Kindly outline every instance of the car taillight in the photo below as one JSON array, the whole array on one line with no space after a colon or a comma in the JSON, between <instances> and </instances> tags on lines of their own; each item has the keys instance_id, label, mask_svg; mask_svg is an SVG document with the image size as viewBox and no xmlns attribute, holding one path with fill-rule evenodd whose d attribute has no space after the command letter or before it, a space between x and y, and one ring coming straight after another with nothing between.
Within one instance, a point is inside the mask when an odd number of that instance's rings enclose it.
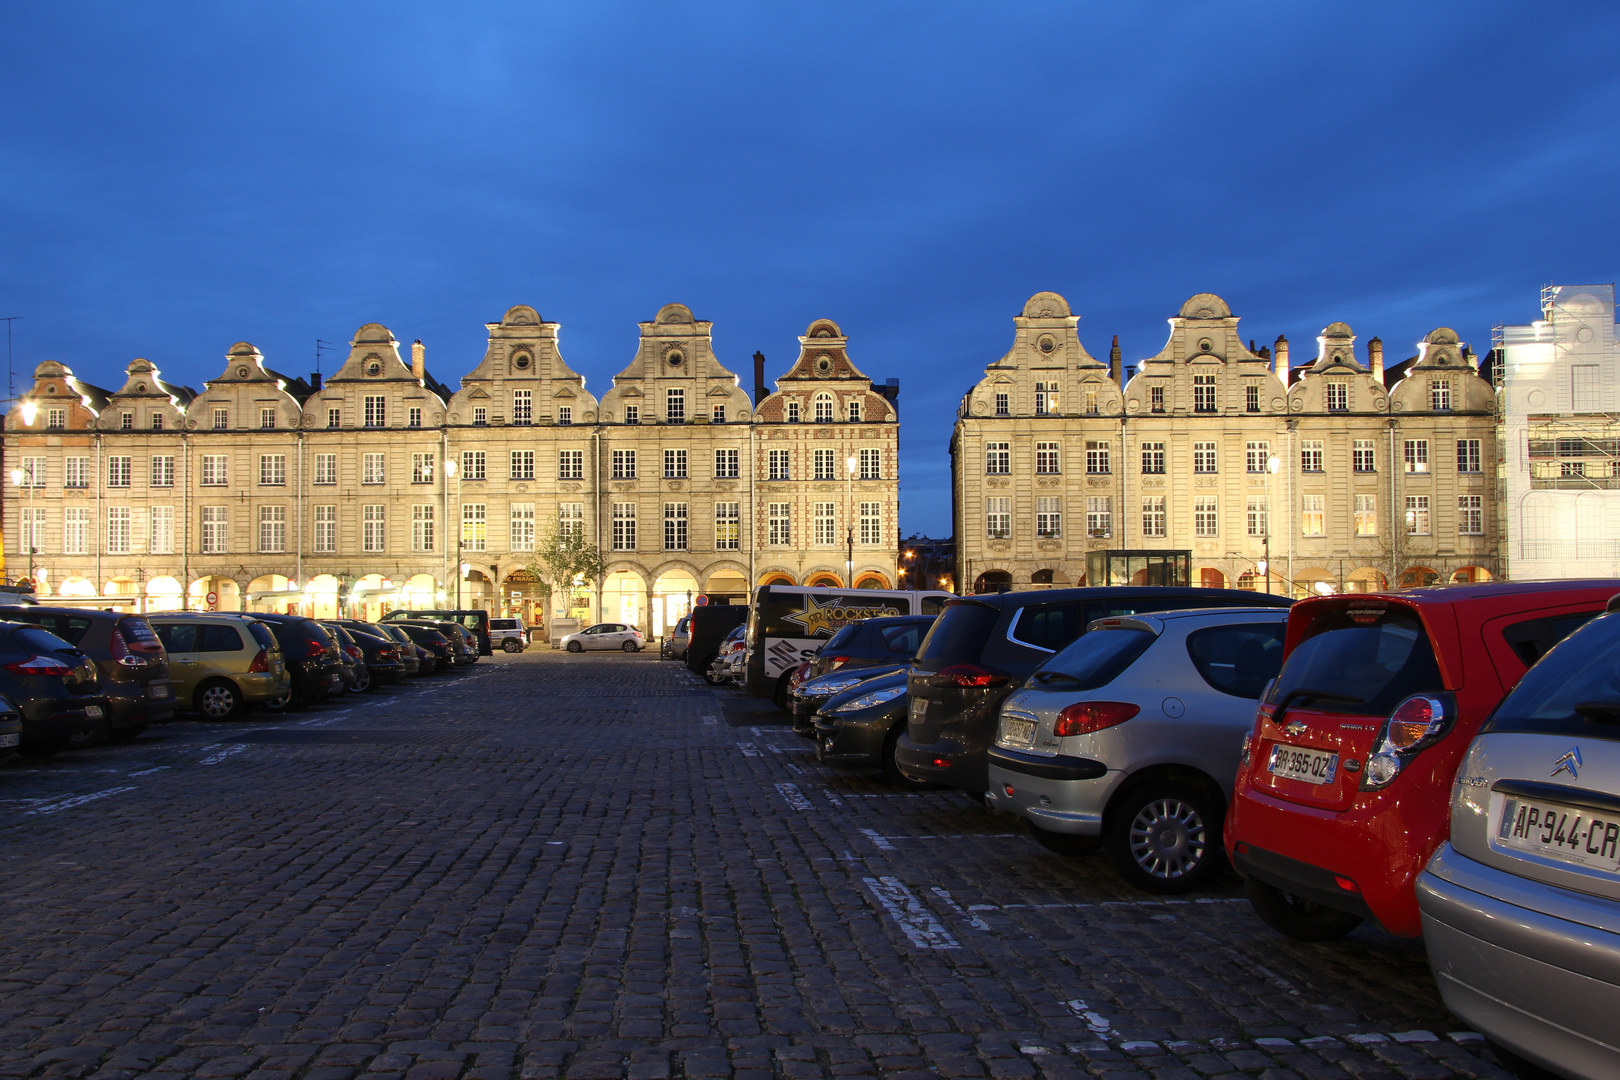
<instances>
[{"instance_id":1,"label":"car taillight","mask_svg":"<svg viewBox=\"0 0 1620 1080\"><path fill-rule=\"evenodd\" d=\"M824 669L824 673L833 671L840 667L849 661L852 658L848 656L835 656L828 659L827 665Z\"/></svg>"},{"instance_id":2,"label":"car taillight","mask_svg":"<svg viewBox=\"0 0 1620 1080\"><path fill-rule=\"evenodd\" d=\"M344 646L344 650L350 658L356 662L363 662L363 652L359 647L353 646Z\"/></svg>"},{"instance_id":3,"label":"car taillight","mask_svg":"<svg viewBox=\"0 0 1620 1080\"><path fill-rule=\"evenodd\" d=\"M1376 790L1387 786L1426 747L1442 738L1454 722L1456 709L1455 700L1448 694L1421 694L1411 696L1399 703L1382 726L1375 744L1375 750L1365 764L1360 786L1364 790Z\"/></svg>"},{"instance_id":4,"label":"car taillight","mask_svg":"<svg viewBox=\"0 0 1620 1080\"><path fill-rule=\"evenodd\" d=\"M1002 686L1009 682L1010 677L1006 674L972 662L960 662L947 665L926 677L928 686L936 687L977 688Z\"/></svg>"},{"instance_id":5,"label":"car taillight","mask_svg":"<svg viewBox=\"0 0 1620 1080\"><path fill-rule=\"evenodd\" d=\"M383 659L393 659L397 657L397 651L392 647L385 646L377 650L377 655Z\"/></svg>"},{"instance_id":6,"label":"car taillight","mask_svg":"<svg viewBox=\"0 0 1620 1080\"><path fill-rule=\"evenodd\" d=\"M1097 701L1071 704L1060 711L1054 723L1054 736L1065 737L1092 733L1124 722L1138 714L1140 710L1137 705L1121 702Z\"/></svg>"},{"instance_id":7,"label":"car taillight","mask_svg":"<svg viewBox=\"0 0 1620 1080\"><path fill-rule=\"evenodd\" d=\"M18 674L48 676L65 676L71 674L73 668L57 659L40 655L35 655L24 661L18 661L5 665L5 670Z\"/></svg>"},{"instance_id":8,"label":"car taillight","mask_svg":"<svg viewBox=\"0 0 1620 1080\"><path fill-rule=\"evenodd\" d=\"M307 648L306 655L309 660L316 660L320 659L327 654L331 647L317 639L312 638L307 641Z\"/></svg>"},{"instance_id":9,"label":"car taillight","mask_svg":"<svg viewBox=\"0 0 1620 1080\"><path fill-rule=\"evenodd\" d=\"M267 673L270 669L268 653L266 649L261 648L252 661L248 669L249 673Z\"/></svg>"}]
</instances>

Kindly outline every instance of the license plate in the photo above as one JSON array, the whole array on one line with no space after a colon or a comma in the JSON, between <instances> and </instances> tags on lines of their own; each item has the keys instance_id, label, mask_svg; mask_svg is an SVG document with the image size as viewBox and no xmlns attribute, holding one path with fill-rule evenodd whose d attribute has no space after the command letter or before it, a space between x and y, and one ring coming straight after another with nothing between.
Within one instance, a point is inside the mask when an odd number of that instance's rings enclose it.
<instances>
[{"instance_id":1,"label":"license plate","mask_svg":"<svg viewBox=\"0 0 1620 1080\"><path fill-rule=\"evenodd\" d=\"M85 710L87 717L94 719L100 719L103 715L103 711L101 707L97 706L87 706Z\"/></svg>"},{"instance_id":2,"label":"license plate","mask_svg":"<svg viewBox=\"0 0 1620 1080\"><path fill-rule=\"evenodd\" d=\"M1015 718L1004 718L1002 722L1002 741L1006 743L1027 746L1032 746L1037 725L1034 721Z\"/></svg>"},{"instance_id":3,"label":"license plate","mask_svg":"<svg viewBox=\"0 0 1620 1080\"><path fill-rule=\"evenodd\" d=\"M157 699L167 698L169 694L169 687L165 685L154 684L149 687L149 692L151 697Z\"/></svg>"},{"instance_id":4,"label":"license plate","mask_svg":"<svg viewBox=\"0 0 1620 1080\"><path fill-rule=\"evenodd\" d=\"M341 685L343 680L340 672L333 672L330 676L330 681L332 685Z\"/></svg>"},{"instance_id":5,"label":"license plate","mask_svg":"<svg viewBox=\"0 0 1620 1080\"><path fill-rule=\"evenodd\" d=\"M1338 755L1334 753L1276 744L1272 750L1267 768L1271 774L1315 785L1321 785L1333 782L1336 776Z\"/></svg>"},{"instance_id":6,"label":"license plate","mask_svg":"<svg viewBox=\"0 0 1620 1080\"><path fill-rule=\"evenodd\" d=\"M0 734L0 747L10 747L20 745L20 733L12 733L8 734Z\"/></svg>"},{"instance_id":7,"label":"license plate","mask_svg":"<svg viewBox=\"0 0 1620 1080\"><path fill-rule=\"evenodd\" d=\"M912 722L919 722L924 719L927 707L927 700L917 697L912 697L908 704L908 720Z\"/></svg>"},{"instance_id":8,"label":"license plate","mask_svg":"<svg viewBox=\"0 0 1620 1080\"><path fill-rule=\"evenodd\" d=\"M1496 839L1500 846L1535 853L1551 859L1613 873L1620 869L1620 815L1513 797L1503 797Z\"/></svg>"}]
</instances>

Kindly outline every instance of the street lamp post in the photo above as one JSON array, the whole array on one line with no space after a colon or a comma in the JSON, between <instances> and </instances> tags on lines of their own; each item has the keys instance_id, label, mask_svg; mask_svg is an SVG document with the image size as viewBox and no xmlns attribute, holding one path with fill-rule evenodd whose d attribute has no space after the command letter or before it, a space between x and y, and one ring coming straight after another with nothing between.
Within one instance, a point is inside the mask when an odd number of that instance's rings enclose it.
<instances>
[{"instance_id":1,"label":"street lamp post","mask_svg":"<svg viewBox=\"0 0 1620 1080\"><path fill-rule=\"evenodd\" d=\"M455 610L461 610L462 600L462 591L461 584L469 568L462 560L464 535L462 523L458 521L455 524L457 538L455 567L457 574L457 585L455 599ZM461 481L456 462L447 456L444 465L447 477L456 480L456 500L455 513L459 516L462 512L460 507L461 491ZM452 523L447 522L447 527Z\"/></svg>"},{"instance_id":2,"label":"street lamp post","mask_svg":"<svg viewBox=\"0 0 1620 1080\"><path fill-rule=\"evenodd\" d=\"M847 544L846 587L854 588L853 571L854 523L852 485L859 458L852 454L847 459L846 506Z\"/></svg>"},{"instance_id":3,"label":"street lamp post","mask_svg":"<svg viewBox=\"0 0 1620 1080\"><path fill-rule=\"evenodd\" d=\"M32 587L35 579L34 564L34 556L37 552L37 523L32 512L33 508L34 490L33 463L29 462L26 466L11 469L11 477L15 486L22 487L26 481L28 496L28 527L27 531L28 579Z\"/></svg>"},{"instance_id":4,"label":"street lamp post","mask_svg":"<svg viewBox=\"0 0 1620 1080\"><path fill-rule=\"evenodd\" d=\"M1266 593L1271 594L1271 562L1269 549L1270 531L1270 521L1272 512L1271 493L1271 476L1279 471L1281 462L1277 455L1269 455L1266 464L1266 516L1264 534L1264 557L1266 584Z\"/></svg>"}]
</instances>

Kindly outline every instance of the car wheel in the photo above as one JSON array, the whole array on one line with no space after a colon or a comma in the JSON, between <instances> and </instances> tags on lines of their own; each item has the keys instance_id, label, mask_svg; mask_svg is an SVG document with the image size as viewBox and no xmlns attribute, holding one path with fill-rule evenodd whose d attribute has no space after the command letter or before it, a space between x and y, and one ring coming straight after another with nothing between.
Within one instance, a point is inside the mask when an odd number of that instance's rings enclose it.
<instances>
[{"instance_id":1,"label":"car wheel","mask_svg":"<svg viewBox=\"0 0 1620 1080\"><path fill-rule=\"evenodd\" d=\"M22 742L18 749L18 753L23 757L39 759L53 756L68 746L71 737L56 737Z\"/></svg>"},{"instance_id":2,"label":"car wheel","mask_svg":"<svg viewBox=\"0 0 1620 1080\"><path fill-rule=\"evenodd\" d=\"M888 734L883 747L881 765L886 776L892 785L908 791L937 790L940 785L927 781L914 780L904 775L899 768L896 758L898 740L907 727L903 718Z\"/></svg>"},{"instance_id":3,"label":"car wheel","mask_svg":"<svg viewBox=\"0 0 1620 1080\"><path fill-rule=\"evenodd\" d=\"M299 704L299 699L295 688L290 688L289 690L273 698L267 700L263 703L264 707L272 711L280 712L294 708Z\"/></svg>"},{"instance_id":4,"label":"car wheel","mask_svg":"<svg viewBox=\"0 0 1620 1080\"><path fill-rule=\"evenodd\" d=\"M68 737L67 748L75 750L86 749L102 745L110 741L112 733L109 720L105 716L95 722L94 726L88 731L78 733Z\"/></svg>"},{"instance_id":5,"label":"car wheel","mask_svg":"<svg viewBox=\"0 0 1620 1080\"><path fill-rule=\"evenodd\" d=\"M355 672L354 685L350 688L351 692L362 693L373 689L373 680L368 668L362 666Z\"/></svg>"},{"instance_id":6,"label":"car wheel","mask_svg":"<svg viewBox=\"0 0 1620 1080\"><path fill-rule=\"evenodd\" d=\"M197 711L210 720L226 720L236 715L241 708L241 696L234 686L225 681L213 681L202 684L194 693L194 705ZM273 702L280 699L272 699L267 705L272 708L285 708L285 704L278 705Z\"/></svg>"},{"instance_id":7,"label":"car wheel","mask_svg":"<svg viewBox=\"0 0 1620 1080\"><path fill-rule=\"evenodd\" d=\"M1093 855L1104 845L1102 836L1060 833L1030 823L1029 828L1031 835L1040 846L1053 853L1068 857L1079 857Z\"/></svg>"},{"instance_id":8,"label":"car wheel","mask_svg":"<svg viewBox=\"0 0 1620 1080\"><path fill-rule=\"evenodd\" d=\"M149 725L144 723L123 728L110 732L108 737L111 742L120 743L125 743L133 741L146 731Z\"/></svg>"},{"instance_id":9,"label":"car wheel","mask_svg":"<svg viewBox=\"0 0 1620 1080\"><path fill-rule=\"evenodd\" d=\"M502 647L505 652L514 654L522 651L522 645L515 639L509 638L503 641Z\"/></svg>"},{"instance_id":10,"label":"car wheel","mask_svg":"<svg viewBox=\"0 0 1620 1080\"><path fill-rule=\"evenodd\" d=\"M1174 781L1130 787L1116 797L1105 818L1104 837L1110 861L1121 878L1142 891L1157 894L1185 893L1204 883L1219 860L1221 818L1219 802L1197 788Z\"/></svg>"},{"instance_id":11,"label":"car wheel","mask_svg":"<svg viewBox=\"0 0 1620 1080\"><path fill-rule=\"evenodd\" d=\"M567 646L567 651L574 653L579 653L583 651L583 647L579 641L570 641Z\"/></svg>"},{"instance_id":12,"label":"car wheel","mask_svg":"<svg viewBox=\"0 0 1620 1080\"><path fill-rule=\"evenodd\" d=\"M788 699L791 673L780 676L773 694L773 702L779 710L791 713L792 709Z\"/></svg>"},{"instance_id":13,"label":"car wheel","mask_svg":"<svg viewBox=\"0 0 1620 1080\"><path fill-rule=\"evenodd\" d=\"M1275 887L1250 878L1246 883L1247 894L1254 911L1265 923L1281 934L1295 940L1313 942L1336 940L1351 932L1363 921L1359 916L1291 895Z\"/></svg>"},{"instance_id":14,"label":"car wheel","mask_svg":"<svg viewBox=\"0 0 1620 1080\"><path fill-rule=\"evenodd\" d=\"M634 653L639 651L637 644L632 640L625 640L621 647L624 652L629 653Z\"/></svg>"}]
</instances>

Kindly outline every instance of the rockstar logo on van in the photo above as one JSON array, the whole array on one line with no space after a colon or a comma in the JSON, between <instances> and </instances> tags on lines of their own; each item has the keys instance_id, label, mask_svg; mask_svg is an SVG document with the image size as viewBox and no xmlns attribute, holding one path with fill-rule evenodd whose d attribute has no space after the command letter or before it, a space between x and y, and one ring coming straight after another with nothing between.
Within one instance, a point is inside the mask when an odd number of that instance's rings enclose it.
<instances>
[{"instance_id":1,"label":"rockstar logo on van","mask_svg":"<svg viewBox=\"0 0 1620 1080\"><path fill-rule=\"evenodd\" d=\"M896 607L880 604L866 605L851 603L844 597L833 597L824 604L818 603L813 596L805 594L803 608L799 613L783 616L784 621L797 623L805 628L805 636L814 637L825 633L829 634L849 622L879 617L896 616L902 614Z\"/></svg>"}]
</instances>

